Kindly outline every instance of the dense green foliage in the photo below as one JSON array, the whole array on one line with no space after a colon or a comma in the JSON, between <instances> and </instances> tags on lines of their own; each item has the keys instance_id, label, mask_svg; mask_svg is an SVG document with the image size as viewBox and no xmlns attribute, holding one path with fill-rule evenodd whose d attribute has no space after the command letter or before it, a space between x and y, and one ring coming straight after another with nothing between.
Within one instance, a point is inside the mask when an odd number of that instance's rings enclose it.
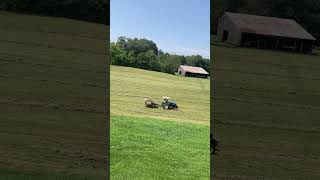
<instances>
[{"instance_id":1,"label":"dense green foliage","mask_svg":"<svg viewBox=\"0 0 320 180\"><path fill-rule=\"evenodd\" d=\"M178 55L172 55L168 53L164 53L163 51L158 49L157 45L152 41L144 38L142 39L134 38L134 39L123 37L119 37L117 42L111 42L111 62L113 65L117 65L133 67L167 73L174 74L177 70L180 65L187 65L200 67L204 68L208 72L210 72L210 63L209 59L206 59L199 55L186 56Z\"/></svg>"},{"instance_id":2,"label":"dense green foliage","mask_svg":"<svg viewBox=\"0 0 320 180\"><path fill-rule=\"evenodd\" d=\"M213 0L213 3L211 3L211 29L213 34L216 33L217 26L218 20L225 11L235 12L260 15L294 19L305 28L319 40L320 40L320 1L316 0L294 0L296 1L288 0L261 0L257 1L251 0Z\"/></svg>"},{"instance_id":3,"label":"dense green foliage","mask_svg":"<svg viewBox=\"0 0 320 180\"><path fill-rule=\"evenodd\" d=\"M36 14L50 16L56 16L69 18L105 24L110 25L109 18L109 7L110 3L109 0L44 0L1 0L0 5L0 10L4 10L17 12L22 13Z\"/></svg>"}]
</instances>

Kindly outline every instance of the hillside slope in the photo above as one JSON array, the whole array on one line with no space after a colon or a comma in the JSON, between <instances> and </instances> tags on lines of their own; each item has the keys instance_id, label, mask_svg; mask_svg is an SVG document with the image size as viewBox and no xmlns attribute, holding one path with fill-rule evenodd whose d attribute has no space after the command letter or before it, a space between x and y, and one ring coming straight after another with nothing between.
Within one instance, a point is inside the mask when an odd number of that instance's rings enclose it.
<instances>
[{"instance_id":1,"label":"hillside slope","mask_svg":"<svg viewBox=\"0 0 320 180\"><path fill-rule=\"evenodd\" d=\"M106 97L105 91L108 73L107 68L107 54L106 47L109 35L107 26L60 18L55 18L21 15L4 12L0 12L0 100L0 138L1 146L0 151L4 156L0 156L0 166L1 176L8 174L12 176L37 172L42 180L48 172L63 176L63 174L71 174L86 175L96 177L105 177L106 153L106 129L105 125Z\"/></svg>"},{"instance_id":2,"label":"hillside slope","mask_svg":"<svg viewBox=\"0 0 320 180\"><path fill-rule=\"evenodd\" d=\"M140 116L144 116L176 121L189 122L209 125L210 111L210 80L206 79L192 78L176 76L164 73L157 72L125 67L115 66L111 66L111 114L120 115ZM168 96L175 100L179 107L179 111L164 111L161 109L148 109L144 107L144 97L150 97L159 104L161 104L163 96Z\"/></svg>"},{"instance_id":3,"label":"hillside slope","mask_svg":"<svg viewBox=\"0 0 320 180\"><path fill-rule=\"evenodd\" d=\"M176 76L168 74L127 67L111 66L111 155L111 179L153 179L157 176L157 179L208 179L210 162L209 153L209 134L210 104L209 100L210 88L210 80ZM162 100L162 96L169 96L177 102L180 110L149 109L144 106L144 96L152 97L156 102L160 104Z\"/></svg>"},{"instance_id":4,"label":"hillside slope","mask_svg":"<svg viewBox=\"0 0 320 180\"><path fill-rule=\"evenodd\" d=\"M214 71L215 77L212 87L213 91L212 102L215 135L221 144L221 151L214 161L215 179L320 179L318 168L320 164L320 123L319 119L320 113L320 66L319 55L306 55L253 49L212 46L212 55L214 59ZM315 53L320 54L316 49Z\"/></svg>"}]
</instances>

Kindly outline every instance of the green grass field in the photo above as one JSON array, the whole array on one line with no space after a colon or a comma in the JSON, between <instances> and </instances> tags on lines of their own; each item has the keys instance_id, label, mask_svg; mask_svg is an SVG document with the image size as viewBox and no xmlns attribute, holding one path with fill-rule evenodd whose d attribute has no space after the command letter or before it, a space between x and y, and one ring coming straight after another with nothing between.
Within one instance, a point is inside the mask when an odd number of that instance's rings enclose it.
<instances>
[{"instance_id":1,"label":"green grass field","mask_svg":"<svg viewBox=\"0 0 320 180\"><path fill-rule=\"evenodd\" d=\"M212 103L214 122L214 135L220 142L222 151L214 159L214 179L315 179L320 179L320 120L320 50L313 52L319 55L307 55L273 51L241 48L232 48L217 46L212 46L214 61L214 77L212 86L213 92Z\"/></svg>"},{"instance_id":2,"label":"green grass field","mask_svg":"<svg viewBox=\"0 0 320 180\"><path fill-rule=\"evenodd\" d=\"M200 79L183 77L162 73L126 67L111 66L111 157L111 179L208 179L210 162L209 153L209 134L210 104L209 100L210 88L210 83L209 79ZM161 103L163 96L169 96L178 102L179 107L178 111L166 111L161 108L157 109L148 109L144 107L144 96L152 97L157 103Z\"/></svg>"},{"instance_id":3,"label":"green grass field","mask_svg":"<svg viewBox=\"0 0 320 180\"><path fill-rule=\"evenodd\" d=\"M75 179L86 176L90 179L101 179L106 177L106 163L107 159L106 146L106 120L105 116L106 100L107 95L105 92L108 73L107 68L107 49L109 32L107 26L61 18L54 18L14 14L0 11L0 128L0 179L46 179L50 177L54 179Z\"/></svg>"}]
</instances>

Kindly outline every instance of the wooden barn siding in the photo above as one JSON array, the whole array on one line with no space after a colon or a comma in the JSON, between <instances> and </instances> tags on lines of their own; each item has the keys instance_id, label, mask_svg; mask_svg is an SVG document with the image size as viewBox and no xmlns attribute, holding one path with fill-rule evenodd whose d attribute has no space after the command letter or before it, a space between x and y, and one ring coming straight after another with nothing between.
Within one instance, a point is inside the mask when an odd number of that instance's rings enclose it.
<instances>
[{"instance_id":1,"label":"wooden barn siding","mask_svg":"<svg viewBox=\"0 0 320 180\"><path fill-rule=\"evenodd\" d=\"M178 74L181 70L181 75L184 76L185 76L185 70L184 72L183 68L179 67L178 72Z\"/></svg>"},{"instance_id":2,"label":"wooden barn siding","mask_svg":"<svg viewBox=\"0 0 320 180\"><path fill-rule=\"evenodd\" d=\"M223 15L220 19L218 25L217 35L217 39L218 41L222 41L222 39L223 31L225 30L229 31L229 36L227 42L234 45L240 46L241 44L241 33L234 24L228 17L227 15Z\"/></svg>"}]
</instances>

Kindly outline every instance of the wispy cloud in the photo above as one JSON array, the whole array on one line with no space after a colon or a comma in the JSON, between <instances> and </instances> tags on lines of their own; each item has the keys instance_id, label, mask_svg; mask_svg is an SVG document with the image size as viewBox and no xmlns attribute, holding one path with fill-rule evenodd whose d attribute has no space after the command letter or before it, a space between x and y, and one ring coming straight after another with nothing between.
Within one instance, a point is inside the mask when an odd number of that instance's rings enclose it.
<instances>
[{"instance_id":1,"label":"wispy cloud","mask_svg":"<svg viewBox=\"0 0 320 180\"><path fill-rule=\"evenodd\" d=\"M166 50L170 53L181 55L200 55L206 58L210 58L210 50L205 48L194 48L179 46L175 46L177 47L174 47Z\"/></svg>"}]
</instances>

